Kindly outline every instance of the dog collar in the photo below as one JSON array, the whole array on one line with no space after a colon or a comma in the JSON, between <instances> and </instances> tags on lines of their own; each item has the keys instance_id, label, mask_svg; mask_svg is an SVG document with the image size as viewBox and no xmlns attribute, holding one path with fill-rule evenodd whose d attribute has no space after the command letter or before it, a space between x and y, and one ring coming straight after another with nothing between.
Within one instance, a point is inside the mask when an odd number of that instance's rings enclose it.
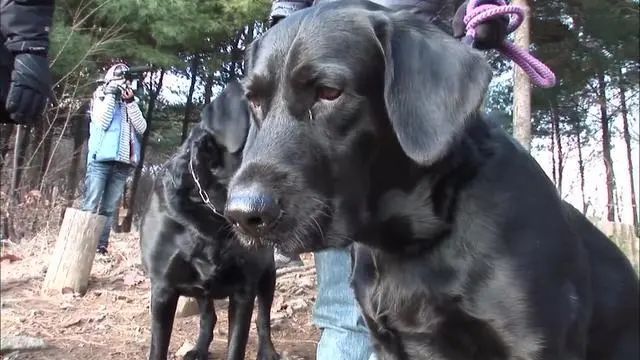
<instances>
[{"instance_id":1,"label":"dog collar","mask_svg":"<svg viewBox=\"0 0 640 360\"><path fill-rule=\"evenodd\" d=\"M217 210L213 204L212 204L208 195L202 188L200 183L193 169L192 158L190 154L189 163L189 169L193 179L199 191L199 195L203 201L206 206L216 215L220 217L224 218L224 216L221 212Z\"/></svg>"}]
</instances>

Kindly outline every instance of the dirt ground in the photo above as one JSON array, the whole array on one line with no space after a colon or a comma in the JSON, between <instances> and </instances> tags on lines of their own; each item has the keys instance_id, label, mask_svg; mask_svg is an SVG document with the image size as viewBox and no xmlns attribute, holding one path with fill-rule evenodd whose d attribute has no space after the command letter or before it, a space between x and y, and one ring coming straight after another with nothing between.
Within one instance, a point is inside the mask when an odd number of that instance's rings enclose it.
<instances>
[{"instance_id":1,"label":"dirt ground","mask_svg":"<svg viewBox=\"0 0 640 360\"><path fill-rule=\"evenodd\" d=\"M139 264L139 250L137 234L116 234L112 236L109 257L96 257L93 268L88 292L82 297L69 293L56 296L40 296L40 290L50 253L53 249L55 234L40 234L30 241L17 245L5 247L5 251L21 259L13 262L3 261L0 267L0 333L2 337L21 335L41 338L48 344L48 349L0 355L0 359L49 359L53 360L72 359L145 359L149 348L150 332L149 301L149 281L144 277ZM311 323L311 311L315 298L315 273L312 255L304 255L305 266L288 273L280 274L277 281L277 290L272 311L272 330L274 344L284 359L314 359L319 332ZM176 354L181 347L191 347L196 341L198 329L198 316L176 318L170 349L171 359L181 359ZM224 359L227 337L227 322L226 301L217 301L216 306L218 319L211 348L211 359ZM255 359L257 339L254 323L252 326L246 359Z\"/></svg>"}]
</instances>

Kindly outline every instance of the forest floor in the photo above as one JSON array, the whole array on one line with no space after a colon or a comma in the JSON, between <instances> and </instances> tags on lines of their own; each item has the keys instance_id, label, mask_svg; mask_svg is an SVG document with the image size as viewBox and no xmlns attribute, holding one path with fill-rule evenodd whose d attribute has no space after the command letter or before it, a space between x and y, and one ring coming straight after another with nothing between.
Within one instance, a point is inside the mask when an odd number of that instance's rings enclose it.
<instances>
[{"instance_id":1,"label":"forest floor","mask_svg":"<svg viewBox=\"0 0 640 360\"><path fill-rule=\"evenodd\" d=\"M40 290L55 239L55 234L41 234L29 241L5 247L5 252L17 257L14 261L4 260L0 265L0 335L3 342L17 336L33 337L44 341L45 348L1 354L0 359L49 359L53 360L72 359L145 359L148 355L150 336L149 296L150 284L141 269L137 234L113 234L108 257L96 256L87 293L81 297L71 293L42 297ZM277 288L272 309L272 336L276 348L283 358L293 360L314 359L319 332L311 322L311 311L315 298L315 273L312 254L304 254L303 259L305 266L280 274L277 280ZM175 319L169 359L181 359L180 353L191 348L197 339L199 316ZM210 359L225 358L227 335L227 301L223 300L215 303L218 319L210 352ZM255 323L252 323L246 359L255 359L257 342Z\"/></svg>"}]
</instances>

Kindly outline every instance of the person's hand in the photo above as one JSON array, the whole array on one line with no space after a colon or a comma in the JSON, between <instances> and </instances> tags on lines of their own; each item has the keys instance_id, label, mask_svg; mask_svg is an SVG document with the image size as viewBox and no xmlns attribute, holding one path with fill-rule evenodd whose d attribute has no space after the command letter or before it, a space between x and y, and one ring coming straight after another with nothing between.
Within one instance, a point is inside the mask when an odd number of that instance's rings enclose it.
<instances>
[{"instance_id":1,"label":"person's hand","mask_svg":"<svg viewBox=\"0 0 640 360\"><path fill-rule=\"evenodd\" d=\"M130 103L134 101L134 93L132 89L130 88L126 88L123 93L122 96L122 100L126 103Z\"/></svg>"},{"instance_id":2,"label":"person's hand","mask_svg":"<svg viewBox=\"0 0 640 360\"><path fill-rule=\"evenodd\" d=\"M104 94L109 94L113 95L117 97L121 95L121 91L120 87L118 83L114 81L111 81L105 85L103 89Z\"/></svg>"},{"instance_id":3,"label":"person's hand","mask_svg":"<svg viewBox=\"0 0 640 360\"><path fill-rule=\"evenodd\" d=\"M6 108L12 120L18 124L32 124L41 117L47 104L51 89L51 76L46 56L28 53L22 53L16 55L14 59L14 68L11 75L11 81L9 90L6 101Z\"/></svg>"},{"instance_id":4,"label":"person's hand","mask_svg":"<svg viewBox=\"0 0 640 360\"><path fill-rule=\"evenodd\" d=\"M479 24L476 28L476 32L474 40L474 47L482 50L499 48L506 38L507 34L507 28L509 21L508 16L503 16L498 18L490 20L485 23ZM458 8L452 21L453 34L455 38L462 38L466 33L466 26L464 22L468 0L467 0ZM480 1L479 4L488 3L492 3L492 1L490 0Z\"/></svg>"}]
</instances>

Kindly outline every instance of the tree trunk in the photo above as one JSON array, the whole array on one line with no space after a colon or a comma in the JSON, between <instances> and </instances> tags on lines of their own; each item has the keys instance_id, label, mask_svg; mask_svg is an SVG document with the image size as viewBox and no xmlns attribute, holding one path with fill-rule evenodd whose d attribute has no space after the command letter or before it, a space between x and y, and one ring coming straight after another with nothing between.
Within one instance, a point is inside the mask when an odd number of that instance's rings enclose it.
<instances>
[{"instance_id":1,"label":"tree trunk","mask_svg":"<svg viewBox=\"0 0 640 360\"><path fill-rule=\"evenodd\" d=\"M555 104L552 107L552 111L551 116L552 120L553 132L555 140L557 152L557 179L556 186L561 197L562 197L563 173L563 156L564 156L562 147L560 127L559 124L559 118Z\"/></svg>"},{"instance_id":2,"label":"tree trunk","mask_svg":"<svg viewBox=\"0 0 640 360\"><path fill-rule=\"evenodd\" d=\"M0 175L2 175L2 170L4 169L5 165L9 163L9 159L7 157L11 149L10 141L14 128L13 124L0 124Z\"/></svg>"},{"instance_id":3,"label":"tree trunk","mask_svg":"<svg viewBox=\"0 0 640 360\"><path fill-rule=\"evenodd\" d=\"M38 121L33 125L30 137L29 145L25 152L25 159L23 165L24 168L22 178L23 178L22 185L29 189L39 188L39 183L40 173L39 168L36 164L40 165L42 160L44 140L45 135L45 121Z\"/></svg>"},{"instance_id":4,"label":"tree trunk","mask_svg":"<svg viewBox=\"0 0 640 360\"><path fill-rule=\"evenodd\" d=\"M636 236L640 236L640 231L638 227L639 220L638 217L638 212L636 198L634 175L633 166L633 157L631 143L631 137L629 128L628 111L626 101L626 96L625 92L626 90L623 84L620 84L620 97L621 109L623 124L623 133L626 149L628 171L628 175L630 183L630 190L632 214L633 217L632 222ZM632 250L634 254L636 253L635 242L632 241L633 248Z\"/></svg>"},{"instance_id":5,"label":"tree trunk","mask_svg":"<svg viewBox=\"0 0 640 360\"><path fill-rule=\"evenodd\" d=\"M162 87L165 72L165 68L160 71L160 76L155 89L151 90L150 99L146 115L147 129L143 136L141 147L141 151L139 163L134 172L130 195L129 207L125 216L122 222L122 226L121 230L124 232L130 232L132 225L135 208L136 196L139 183L142 173L147 145L152 126L153 113L155 108L157 98Z\"/></svg>"},{"instance_id":6,"label":"tree trunk","mask_svg":"<svg viewBox=\"0 0 640 360\"><path fill-rule=\"evenodd\" d=\"M42 189L42 185L44 184L45 178L48 171L48 166L50 162L53 138L53 131L49 131L49 133L45 135L43 142L40 170L38 176L38 187Z\"/></svg>"},{"instance_id":7,"label":"tree trunk","mask_svg":"<svg viewBox=\"0 0 640 360\"><path fill-rule=\"evenodd\" d=\"M214 84L214 74L210 73L207 77L206 79L204 93L204 101L205 105L210 103L213 93L212 89Z\"/></svg>"},{"instance_id":8,"label":"tree trunk","mask_svg":"<svg viewBox=\"0 0 640 360\"><path fill-rule=\"evenodd\" d=\"M600 116L602 136L602 146L603 160L606 173L607 207L607 220L611 221L615 221L615 211L614 196L615 180L611 155L611 143L609 125L609 120L607 112L606 86L604 73L600 72L598 75L598 101L600 109Z\"/></svg>"},{"instance_id":9,"label":"tree trunk","mask_svg":"<svg viewBox=\"0 0 640 360\"><path fill-rule=\"evenodd\" d=\"M530 151L532 138L531 111L531 85L527 75L519 66L514 66L514 79L513 134L516 140L518 140L527 151ZM524 20L520 26L515 32L515 45L523 49L528 49L530 44L530 7L528 7L527 0L514 0L512 4L526 7L528 9Z\"/></svg>"},{"instance_id":10,"label":"tree trunk","mask_svg":"<svg viewBox=\"0 0 640 360\"><path fill-rule=\"evenodd\" d=\"M82 113L86 115L84 121L77 121L74 126L73 131L73 150L71 162L67 172L66 181L65 198L67 202L67 207L71 207L76 194L77 186L79 182L80 168L82 161L83 149L88 133L88 125L91 117L88 114L88 108L89 104L86 104Z\"/></svg>"},{"instance_id":11,"label":"tree trunk","mask_svg":"<svg viewBox=\"0 0 640 360\"><path fill-rule=\"evenodd\" d=\"M47 271L42 289L45 294L48 290L64 291L67 287L74 292L83 295L87 291L89 277L95 254L97 245L106 221L107 217L67 207L64 218Z\"/></svg>"},{"instance_id":12,"label":"tree trunk","mask_svg":"<svg viewBox=\"0 0 640 360\"><path fill-rule=\"evenodd\" d=\"M243 41L243 54L246 53L246 50L248 46L252 43L254 39L255 27L256 23L254 22L247 26L245 34ZM245 76L245 70L244 61L240 61L239 63L241 76Z\"/></svg>"},{"instance_id":13,"label":"tree trunk","mask_svg":"<svg viewBox=\"0 0 640 360\"><path fill-rule=\"evenodd\" d=\"M576 132L576 137L578 156L578 161L580 181L580 186L582 202L582 213L586 216L587 209L587 205L585 197L585 184L584 163L582 151L581 131L581 127L579 127Z\"/></svg>"},{"instance_id":14,"label":"tree trunk","mask_svg":"<svg viewBox=\"0 0 640 360\"><path fill-rule=\"evenodd\" d=\"M198 70L199 64L199 55L193 55L190 66L191 80L184 112L184 116L182 124L181 143L184 143L188 135L190 116L192 108L193 102L193 96L197 79Z\"/></svg>"},{"instance_id":15,"label":"tree trunk","mask_svg":"<svg viewBox=\"0 0 640 360\"><path fill-rule=\"evenodd\" d=\"M555 126L551 125L551 133L550 137L551 143L550 148L552 156L552 178L553 184L557 186L557 170L556 161L555 140ZM551 117L553 123L553 114Z\"/></svg>"},{"instance_id":16,"label":"tree trunk","mask_svg":"<svg viewBox=\"0 0 640 360\"><path fill-rule=\"evenodd\" d=\"M24 170L24 165L26 157L26 153L29 146L30 140L29 134L31 129L28 127L22 125L17 127L16 137L14 149L13 169L11 182L10 185L10 195L15 201L19 200L19 192L22 181L22 177Z\"/></svg>"},{"instance_id":17,"label":"tree trunk","mask_svg":"<svg viewBox=\"0 0 640 360\"><path fill-rule=\"evenodd\" d=\"M13 131L16 127L11 124L0 124L0 181L4 181L5 177L4 171L3 171L10 160L9 156L12 148L10 142ZM8 201L0 205L0 237L4 239L11 238L12 226L8 210L12 201L12 197L9 197Z\"/></svg>"}]
</instances>

